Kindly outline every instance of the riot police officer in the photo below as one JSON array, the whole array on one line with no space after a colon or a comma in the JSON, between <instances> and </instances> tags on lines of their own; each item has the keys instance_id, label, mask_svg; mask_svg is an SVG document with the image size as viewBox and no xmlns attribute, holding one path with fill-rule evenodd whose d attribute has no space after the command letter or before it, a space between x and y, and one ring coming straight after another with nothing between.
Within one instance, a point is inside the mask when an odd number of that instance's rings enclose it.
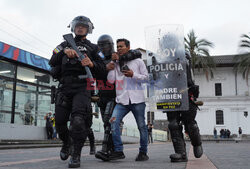
<instances>
[{"instance_id":1,"label":"riot police officer","mask_svg":"<svg viewBox=\"0 0 250 169\"><path fill-rule=\"evenodd\" d=\"M103 80L103 84L105 84L105 86L112 86L113 88L114 89L106 90L99 90L99 94L98 92L100 98L98 102L98 107L99 105L102 117L102 118L104 125L104 138L102 144L102 149L95 154L96 157L105 161L109 161L106 155L113 151L113 143L111 133L111 126L109 122L110 116L111 118L112 113L115 103L115 98L116 94L115 93L115 89L113 85L108 83L107 81L107 77L108 71L112 69L114 65L110 63L112 54L114 51L114 45L112 37L108 35L103 35L101 36L100 36L97 43L104 56L103 60L106 66L105 77ZM107 111L105 111L106 109L107 107Z\"/></svg>"},{"instance_id":2,"label":"riot police officer","mask_svg":"<svg viewBox=\"0 0 250 169\"><path fill-rule=\"evenodd\" d=\"M188 85L189 105L189 110L187 111L171 112L167 112L167 115L169 123L168 127L170 131L171 137L173 144L175 152L175 154L171 154L170 156L171 162L185 162L187 161L186 146L183 135L182 130L183 130L182 123L185 127L185 132L187 132L190 138L191 142L193 146L194 155L197 159L201 157L203 153L202 144L200 136L199 129L197 123L195 119L197 112L197 107L196 102L195 102L199 95L199 86L195 85L195 84L192 78L191 59L191 58L188 52L186 52L187 64L187 81Z\"/></svg>"},{"instance_id":3,"label":"riot police officer","mask_svg":"<svg viewBox=\"0 0 250 169\"><path fill-rule=\"evenodd\" d=\"M110 70L114 69L114 63L111 62L112 56L114 52L114 45L112 37L110 35L104 34L98 38L98 40L97 44L104 56L103 60L106 66L105 76L102 82L105 86L104 87L105 89L99 89L99 94L100 100L99 98L98 106L100 107L102 118L104 125L104 137L102 145L102 149L95 154L96 158L101 159L104 161L108 161L109 159L109 155L113 150L114 149L111 132L111 125L109 122L110 119L115 105L115 98L116 96L115 89L114 85L107 82L107 75L109 71ZM126 55L120 56L119 61L120 62L129 61L141 57L141 53L137 50L130 50ZM106 90L107 86L112 86L110 89Z\"/></svg>"},{"instance_id":4,"label":"riot police officer","mask_svg":"<svg viewBox=\"0 0 250 169\"><path fill-rule=\"evenodd\" d=\"M75 42L80 52L84 53L85 58L81 60L78 59L78 55L76 51L70 48L70 46L67 42L63 42L56 47L49 62L52 68L51 75L59 81L58 92L57 90L55 110L56 129L63 144L60 152L60 156L62 160L68 159L70 152L69 148L70 146L70 136L72 139L73 143L73 152L72 152L68 167L71 168L75 168L80 167L80 163L81 151L92 124L91 93L87 88L88 79L82 77L87 74L83 66L88 66L94 78L102 78L105 67L104 64L98 53L99 53L97 45L93 44L88 40L86 38L87 34L91 33L94 28L93 24L90 19L84 16L77 16L72 21L70 25L72 31L75 35ZM67 123L70 116L70 126L68 130Z\"/></svg>"}]
</instances>

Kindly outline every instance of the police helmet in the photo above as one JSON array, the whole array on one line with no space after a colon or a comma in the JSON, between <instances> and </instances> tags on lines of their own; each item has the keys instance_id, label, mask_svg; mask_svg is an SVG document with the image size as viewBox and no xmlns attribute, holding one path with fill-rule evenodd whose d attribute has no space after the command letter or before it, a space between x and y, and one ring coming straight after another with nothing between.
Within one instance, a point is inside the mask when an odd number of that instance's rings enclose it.
<instances>
[{"instance_id":1,"label":"police helmet","mask_svg":"<svg viewBox=\"0 0 250 169\"><path fill-rule=\"evenodd\" d=\"M87 34L88 33L90 33L91 34L93 29L94 29L93 23L92 23L88 17L82 16L79 16L75 17L72 21L70 25L71 29L71 33L72 31L74 34L75 28L75 27L81 25L88 28Z\"/></svg>"},{"instance_id":2,"label":"police helmet","mask_svg":"<svg viewBox=\"0 0 250 169\"><path fill-rule=\"evenodd\" d=\"M105 34L99 37L97 42L98 46L102 52L105 56L111 55L114 51L114 45L112 37L109 35Z\"/></svg>"}]
</instances>

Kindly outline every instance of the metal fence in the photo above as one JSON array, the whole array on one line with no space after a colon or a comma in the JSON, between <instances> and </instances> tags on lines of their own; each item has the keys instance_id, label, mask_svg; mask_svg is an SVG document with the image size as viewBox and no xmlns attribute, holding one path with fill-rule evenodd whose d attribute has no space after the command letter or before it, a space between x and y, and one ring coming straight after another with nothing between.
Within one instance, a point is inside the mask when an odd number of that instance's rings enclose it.
<instances>
[{"instance_id":1,"label":"metal fence","mask_svg":"<svg viewBox=\"0 0 250 169\"><path fill-rule=\"evenodd\" d=\"M122 135L125 136L136 137L140 137L140 135L139 131L137 127L134 127L123 125L122 131ZM153 140L156 141L167 141L167 133L166 131L158 130L153 129L152 133L153 137ZM104 131L103 126L103 122L99 119L93 119L93 123L92 128L95 132L101 132L103 133Z\"/></svg>"}]
</instances>

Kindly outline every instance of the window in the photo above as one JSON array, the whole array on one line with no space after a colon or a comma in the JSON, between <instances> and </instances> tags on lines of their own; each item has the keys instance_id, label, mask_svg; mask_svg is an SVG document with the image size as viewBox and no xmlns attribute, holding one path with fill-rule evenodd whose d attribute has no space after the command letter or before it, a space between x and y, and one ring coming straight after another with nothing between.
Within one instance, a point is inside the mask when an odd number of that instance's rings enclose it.
<instances>
[{"instance_id":1,"label":"window","mask_svg":"<svg viewBox=\"0 0 250 169\"><path fill-rule=\"evenodd\" d=\"M13 83L12 80L0 76L1 80L0 78L0 123L9 123L11 122L11 118L12 102L13 87ZM16 106L18 106L17 103Z\"/></svg>"},{"instance_id":2,"label":"window","mask_svg":"<svg viewBox=\"0 0 250 169\"><path fill-rule=\"evenodd\" d=\"M221 110L217 110L216 113L216 125L223 125L224 123L223 111Z\"/></svg>"},{"instance_id":3,"label":"window","mask_svg":"<svg viewBox=\"0 0 250 169\"><path fill-rule=\"evenodd\" d=\"M150 111L148 111L147 114L147 121L150 121Z\"/></svg>"},{"instance_id":4,"label":"window","mask_svg":"<svg viewBox=\"0 0 250 169\"><path fill-rule=\"evenodd\" d=\"M16 67L12 64L11 63L0 60L0 75L2 76L14 78L15 68Z\"/></svg>"},{"instance_id":5,"label":"window","mask_svg":"<svg viewBox=\"0 0 250 169\"><path fill-rule=\"evenodd\" d=\"M48 75L50 74L45 74L34 70L32 69L27 68L19 66L18 65L17 74L17 79L19 79L23 81L29 82L42 85L48 85L50 84L50 80L52 78Z\"/></svg>"},{"instance_id":6,"label":"window","mask_svg":"<svg viewBox=\"0 0 250 169\"><path fill-rule=\"evenodd\" d=\"M147 121L150 121L152 124L154 120L154 112L152 112L148 111L147 114Z\"/></svg>"},{"instance_id":7,"label":"window","mask_svg":"<svg viewBox=\"0 0 250 169\"><path fill-rule=\"evenodd\" d=\"M221 83L215 83L215 96L222 96L222 88Z\"/></svg>"},{"instance_id":8,"label":"window","mask_svg":"<svg viewBox=\"0 0 250 169\"><path fill-rule=\"evenodd\" d=\"M154 112L151 112L151 116L152 120L151 122L153 123L155 119L154 116Z\"/></svg>"}]
</instances>

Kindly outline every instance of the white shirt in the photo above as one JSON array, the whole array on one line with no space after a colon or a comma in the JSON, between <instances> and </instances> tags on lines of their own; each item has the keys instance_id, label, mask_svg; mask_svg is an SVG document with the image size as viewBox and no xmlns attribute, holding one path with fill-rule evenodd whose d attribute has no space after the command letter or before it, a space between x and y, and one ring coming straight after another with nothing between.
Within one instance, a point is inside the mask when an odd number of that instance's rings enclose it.
<instances>
[{"instance_id":1,"label":"white shirt","mask_svg":"<svg viewBox=\"0 0 250 169\"><path fill-rule=\"evenodd\" d=\"M131 104L136 104L140 103L145 102L144 89L141 84L144 83L148 81L148 72L146 66L143 61L142 59L138 58L139 59L132 60L125 63L133 72L133 77L127 77L120 71L120 67L118 63L115 63L115 67L113 70L109 71L108 76L107 78L110 83L115 83L116 87L116 102L121 104L124 105L129 105L129 99L131 102Z\"/></svg>"}]
</instances>

